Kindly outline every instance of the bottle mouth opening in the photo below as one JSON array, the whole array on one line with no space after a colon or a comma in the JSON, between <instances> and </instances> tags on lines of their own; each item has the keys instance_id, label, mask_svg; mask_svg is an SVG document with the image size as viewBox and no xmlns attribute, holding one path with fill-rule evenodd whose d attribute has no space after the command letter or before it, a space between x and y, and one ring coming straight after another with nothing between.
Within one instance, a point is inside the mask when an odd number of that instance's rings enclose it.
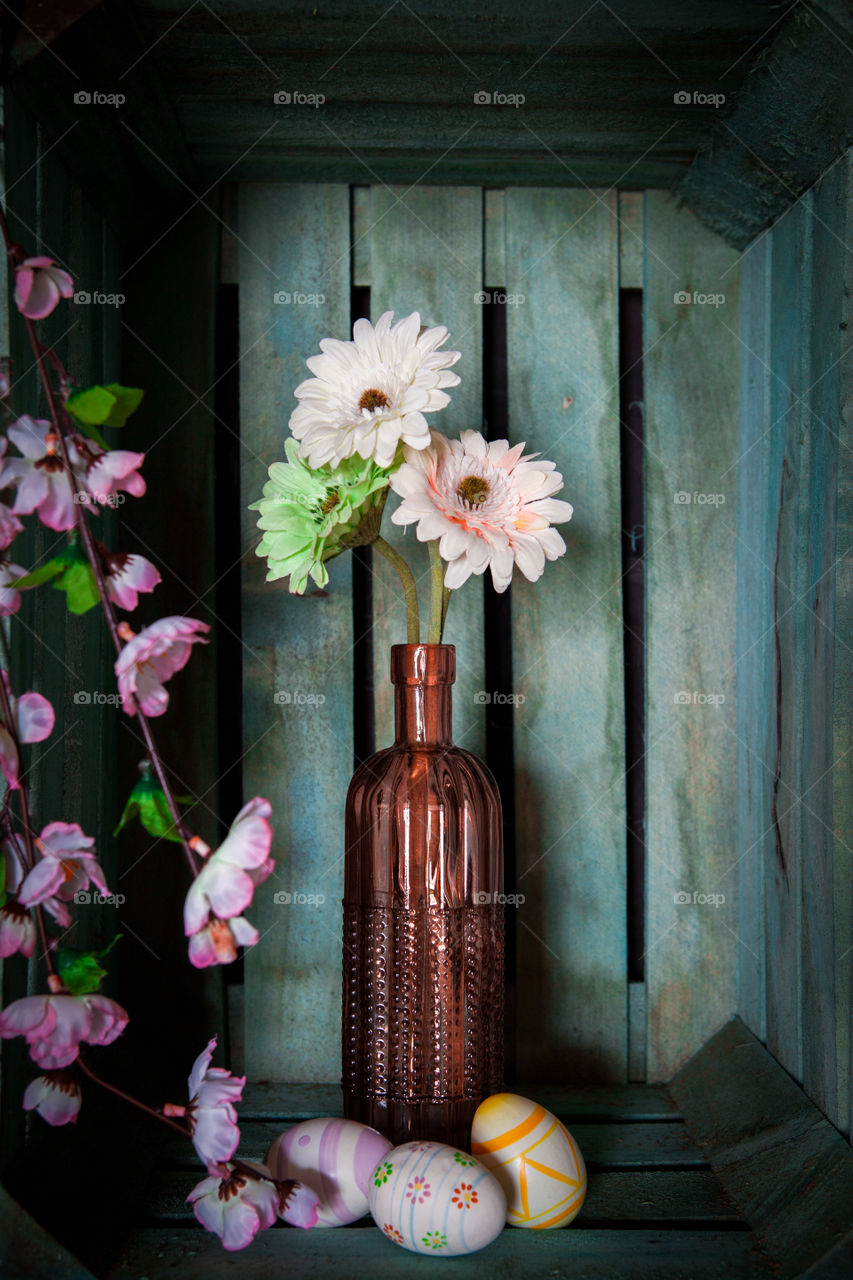
<instances>
[{"instance_id":1,"label":"bottle mouth opening","mask_svg":"<svg viewBox=\"0 0 853 1280\"><path fill-rule=\"evenodd\" d=\"M455 680L455 646L443 644L392 645L391 652L390 677L394 685L421 685L432 686L453 684Z\"/></svg>"}]
</instances>

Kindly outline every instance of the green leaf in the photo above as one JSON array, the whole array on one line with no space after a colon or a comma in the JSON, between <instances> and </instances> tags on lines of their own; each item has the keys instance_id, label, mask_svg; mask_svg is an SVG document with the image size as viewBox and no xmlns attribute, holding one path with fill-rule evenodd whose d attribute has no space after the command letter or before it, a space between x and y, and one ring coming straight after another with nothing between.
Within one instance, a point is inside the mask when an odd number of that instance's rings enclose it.
<instances>
[{"instance_id":1,"label":"green leaf","mask_svg":"<svg viewBox=\"0 0 853 1280\"><path fill-rule=\"evenodd\" d=\"M110 944L99 951L81 951L71 948L59 948L55 954L55 961L58 974L70 994L77 996L97 992L107 972L100 963L122 936L118 933Z\"/></svg>"},{"instance_id":2,"label":"green leaf","mask_svg":"<svg viewBox=\"0 0 853 1280\"><path fill-rule=\"evenodd\" d=\"M64 591L66 595L66 604L69 611L80 616L98 604L100 599L95 578L90 565L87 561L70 564L55 580L53 584L56 589Z\"/></svg>"},{"instance_id":3,"label":"green leaf","mask_svg":"<svg viewBox=\"0 0 853 1280\"><path fill-rule=\"evenodd\" d=\"M106 423L116 404L116 398L110 389L98 385L76 392L68 397L65 408L81 423L99 425Z\"/></svg>"},{"instance_id":4,"label":"green leaf","mask_svg":"<svg viewBox=\"0 0 853 1280\"><path fill-rule=\"evenodd\" d=\"M66 400L66 408L83 427L103 425L119 428L124 426L128 418L138 407L142 400L144 393L141 389L125 387L117 382L106 386L97 385L75 392ZM100 433L86 432L107 448Z\"/></svg>"},{"instance_id":5,"label":"green leaf","mask_svg":"<svg viewBox=\"0 0 853 1280\"><path fill-rule=\"evenodd\" d=\"M24 589L40 585L63 572L67 566L67 561L61 555L50 560L46 564L16 580L14 584L16 588Z\"/></svg>"},{"instance_id":6,"label":"green leaf","mask_svg":"<svg viewBox=\"0 0 853 1280\"><path fill-rule=\"evenodd\" d=\"M119 428L124 426L128 417L139 407L144 395L144 391L137 388L125 387L118 383L108 384L105 389L114 397L115 402L105 420L105 424L109 426Z\"/></svg>"},{"instance_id":7,"label":"green leaf","mask_svg":"<svg viewBox=\"0 0 853 1280\"><path fill-rule=\"evenodd\" d=\"M152 776L148 765L143 776L132 789L118 825L113 834L117 835L136 816L145 830L153 836L180 843L181 839L172 821L165 795L156 780ZM175 796L179 804L192 804L193 798L189 796Z\"/></svg>"}]
</instances>

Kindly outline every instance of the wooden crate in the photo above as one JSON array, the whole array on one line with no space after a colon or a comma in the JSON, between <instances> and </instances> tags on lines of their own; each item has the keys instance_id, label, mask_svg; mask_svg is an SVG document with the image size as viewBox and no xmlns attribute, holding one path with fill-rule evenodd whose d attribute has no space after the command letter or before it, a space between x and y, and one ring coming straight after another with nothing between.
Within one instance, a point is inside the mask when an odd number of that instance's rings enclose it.
<instances>
[{"instance_id":1,"label":"wooden crate","mask_svg":"<svg viewBox=\"0 0 853 1280\"><path fill-rule=\"evenodd\" d=\"M360 307L448 325L462 380L439 425L452 434L496 412L486 311L505 322L508 433L556 461L575 509L566 554L536 586L517 580L502 614L475 581L454 601L446 639L457 646L454 740L488 757L511 727L513 772L501 778L514 820L506 891L525 896L509 922L508 1082L554 1109L572 1127L591 1168L589 1201L571 1231L504 1234L487 1254L454 1264L461 1274L652 1277L849 1275L853 1245L853 1172L850 1153L853 962L850 397L851 159L828 101L807 99L810 68L838 84L847 61L833 33L846 16L828 2L787 20L740 98L729 129L773 159L773 181L716 127L715 147L702 151L703 131L619 167L615 146L579 161L550 98L529 124L493 116L466 153L443 162L444 106L425 89L421 124L391 122L366 98L370 163L319 136L321 117L258 137L254 155L238 154L260 108L229 116L207 85L222 44L237 61L222 76L269 88L208 5L176 24L154 0L143 7L163 43L158 75L126 19L100 7L57 47L66 67L46 72L44 53L19 72L5 102L5 181L17 236L67 264L85 285L127 293L121 311L74 311L68 332L55 319L50 337L86 378L115 373L148 389L138 428L152 499L127 515L125 539L158 562L164 579L156 607L212 621L215 643L176 681L163 746L210 842L246 796L265 794L274 802L276 871L252 907L262 940L229 977L189 972L177 923L184 879L147 841L114 843L115 804L132 780L139 744L74 708L80 684L111 688L107 650L93 620L67 623L44 595L28 601L25 625L44 642L27 661L61 708L61 747L33 766L40 807L76 806L129 899L119 921L91 921L94 941L124 931L117 988L134 1021L102 1063L154 1101L181 1094L186 1067L212 1029L250 1083L241 1112L246 1155L261 1157L271 1137L298 1118L340 1112L340 929L344 797L369 703L379 746L391 736L388 646L403 638L400 593L385 564L335 560L327 590L298 599L264 581L251 502L282 447L295 386L322 336L346 336ZM113 1152L112 1240L95 1243L85 1188L66 1187L66 1167L102 1159L103 1129L83 1118L78 1136L24 1128L18 1105L27 1060L3 1046L4 1199L0 1203L9 1275L193 1278L237 1267L251 1276L405 1276L432 1265L395 1249L367 1224L324 1234L276 1228L234 1259L195 1227L183 1201L195 1178L187 1154L135 1128L132 1151ZM645 793L641 901L627 855L624 561L624 419L642 424ZM111 59L128 69L128 116L61 130L74 75L94 84ZM783 141L752 137L747 107L770 92L783 58L800 96ZM642 298L642 404L625 404L624 303ZM261 33L246 3L247 41L293 39L287 74L308 76L296 17ZM746 74L758 5L729 21ZM97 742L103 791L85 790L78 755ZM387 535L426 577L425 550L389 522ZM546 94L570 94L578 68L569 55ZM695 67L725 62L726 40L703 51L693 31ZM5 965L4 1001L26 990L24 966ZM31 408L36 385L29 369L13 393L16 412ZM513 713L496 721L483 692L514 695ZM413 67L403 60L390 100L402 109ZM354 101L370 82L370 55L353 70ZM275 902L280 891L324 897L320 905ZM19 370L29 365L13 320L11 343ZM673 90L660 66L648 97ZM161 1037L171 1051L152 1064L150 1042ZM334 8L334 39L354 20ZM631 954L641 911L642 956ZM680 22L662 5L661 31ZM508 36L489 28L490 51Z\"/></svg>"}]
</instances>

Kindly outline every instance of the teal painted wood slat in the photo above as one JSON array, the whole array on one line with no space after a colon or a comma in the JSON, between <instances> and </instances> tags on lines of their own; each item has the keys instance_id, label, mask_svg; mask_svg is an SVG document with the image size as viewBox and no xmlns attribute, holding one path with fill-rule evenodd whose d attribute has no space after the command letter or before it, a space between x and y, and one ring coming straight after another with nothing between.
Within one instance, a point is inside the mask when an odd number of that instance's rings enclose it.
<instances>
[{"instance_id":1,"label":"teal painted wood slat","mask_svg":"<svg viewBox=\"0 0 853 1280\"><path fill-rule=\"evenodd\" d=\"M454 1259L452 1269L457 1280L481 1280L485 1269L498 1280L538 1280L543 1276L571 1275L572 1280L673 1280L754 1280L757 1274L753 1239L746 1231L657 1229L575 1229L537 1232L506 1229L488 1251ZM249 1250L240 1255L240 1273L244 1280L266 1280L271 1273L285 1272L291 1280L326 1280L331 1275L347 1276L347 1280L406 1280L436 1271L435 1264L395 1246L376 1229L344 1229L320 1231L274 1230L259 1233ZM178 1269L183 1280L218 1280L233 1273L234 1261L211 1235L181 1227L142 1228L131 1235L120 1259L108 1273L108 1280L170 1280Z\"/></svg>"},{"instance_id":2,"label":"teal painted wood slat","mask_svg":"<svg viewBox=\"0 0 853 1280\"><path fill-rule=\"evenodd\" d=\"M463 352L454 369L462 381L450 391L451 405L430 418L435 427L450 438L467 428L482 429L482 311L476 295L482 290L483 237L482 194L479 189L416 187L409 190L374 186L370 190L367 236L372 319L374 323L385 310L394 310L395 321L418 309L423 325L443 324L451 331L445 347ZM452 598L443 640L456 646L456 681L453 693L453 731L455 744L482 756L485 742L485 715L476 694L484 688L484 655L482 585L472 579ZM390 645L406 641L405 616L399 579L389 565L374 553L374 642L377 746L389 745L393 738L393 698L389 675ZM399 499L390 495L382 535L407 559L419 584L422 640L426 640L429 604L429 559L426 545L417 543L414 528L400 529L389 518Z\"/></svg>"},{"instance_id":3,"label":"teal painted wood slat","mask_svg":"<svg viewBox=\"0 0 853 1280\"><path fill-rule=\"evenodd\" d=\"M569 549L534 585L517 573L512 589L514 686L525 701L515 708L514 727L518 891L526 896L517 921L518 1013L516 1031L519 1076L535 1081L546 1078L624 1080L627 1073L623 677L618 420L617 286L618 250L615 198L572 190L507 190L507 291L525 300L507 309L511 438L555 461L576 511L572 523L560 527Z\"/></svg>"},{"instance_id":4,"label":"teal painted wood slat","mask_svg":"<svg viewBox=\"0 0 853 1280\"><path fill-rule=\"evenodd\" d=\"M340 1077L340 906L342 878L344 800L352 766L351 568L349 556L332 562L327 590L291 598L285 585L264 583L265 565L252 551L259 539L255 512L243 511L244 795L267 795L274 808L276 872L257 894L251 915L262 939L246 956L245 1070L255 1079L316 1080ZM304 362L324 336L346 337L350 327L349 191L343 186L247 185L240 194L241 484L243 507L260 496L268 464L282 457L295 386L307 376ZM277 292L325 295L323 306L274 303ZM325 896L321 905L299 904L296 894ZM291 901L275 900L275 894L291 894Z\"/></svg>"},{"instance_id":5,"label":"teal painted wood slat","mask_svg":"<svg viewBox=\"0 0 853 1280\"><path fill-rule=\"evenodd\" d=\"M853 634L853 562L847 553L842 564L837 567L835 579L835 685L833 693L833 825L836 832L834 887L836 950L836 1039L838 1064L839 1126L849 1136L853 1122L853 931L853 859L850 854L849 832L853 831L853 651L850 638ZM839 448L837 492L837 550L845 553L853 544L853 453L849 447ZM846 441L853 439L853 365L848 354L840 366L840 428ZM846 353L853 328L853 254L845 254L842 275L842 336ZM844 160L845 177L842 198L845 211L845 243L849 245L853 222L853 151Z\"/></svg>"},{"instance_id":6,"label":"teal painted wood slat","mask_svg":"<svg viewBox=\"0 0 853 1280\"><path fill-rule=\"evenodd\" d=\"M840 361L851 340L841 331L845 262L853 253L845 244L845 164L839 163L821 180L814 192L811 275L811 358L807 384L811 462L804 516L808 537L805 568L806 586L803 612L806 684L803 708L802 823L800 836L803 850L802 967L803 1087L832 1122L839 1123L836 1018L849 1018L849 1002L843 1001L839 1010L835 995L836 957L842 950L835 937L834 892L833 768L836 762L831 708L835 683L834 658L840 644L850 645L853 635L837 632L835 603L836 577L850 564L851 546L837 543L837 481L840 449L845 448L840 412ZM849 845L849 830L841 837Z\"/></svg>"},{"instance_id":7,"label":"teal painted wood slat","mask_svg":"<svg viewBox=\"0 0 853 1280\"><path fill-rule=\"evenodd\" d=\"M771 574L774 658L772 714L774 727L772 820L775 837L770 860L766 865L765 900L767 979L767 1047L797 1081L802 1079L802 915L801 780L803 701L805 691L804 612L808 607L801 598L807 585L804 571L808 533L804 507L808 499L809 413L801 398L809 385L809 329L811 294L811 195L807 195L773 229L773 266L771 288L771 367L768 487L766 491L766 563Z\"/></svg>"},{"instance_id":8,"label":"teal painted wood slat","mask_svg":"<svg viewBox=\"0 0 853 1280\"><path fill-rule=\"evenodd\" d=\"M742 1019L760 1039L765 1035L765 974L764 885L765 869L773 855L774 835L771 815L775 749L775 719L771 710L775 701L772 585L767 559L765 506L757 497L767 492L770 373L769 287L772 264L772 236L764 236L743 256L742 397L736 470L737 492L737 623L738 839L738 1008Z\"/></svg>"},{"instance_id":9,"label":"teal painted wood slat","mask_svg":"<svg viewBox=\"0 0 853 1280\"><path fill-rule=\"evenodd\" d=\"M734 514L741 348L738 336L740 272L725 244L662 192L646 194L645 327L647 718L647 852L646 977L648 1008L648 1079L667 1079L730 1014L735 1005L738 939L736 826L735 585L736 537ZM713 294L726 296L721 305L700 301Z\"/></svg>"}]
</instances>

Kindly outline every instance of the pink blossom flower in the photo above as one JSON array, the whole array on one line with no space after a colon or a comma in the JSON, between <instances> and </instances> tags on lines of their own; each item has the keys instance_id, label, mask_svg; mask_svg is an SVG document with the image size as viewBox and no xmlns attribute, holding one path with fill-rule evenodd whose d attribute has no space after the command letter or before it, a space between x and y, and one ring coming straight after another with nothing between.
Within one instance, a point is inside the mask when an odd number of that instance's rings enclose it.
<instances>
[{"instance_id":1,"label":"pink blossom flower","mask_svg":"<svg viewBox=\"0 0 853 1280\"><path fill-rule=\"evenodd\" d=\"M66 1067L78 1057L80 1042L99 1045L111 1044L127 1025L128 1015L117 1003L106 997L96 994L77 996L61 993L30 996L16 1000L0 1013L0 1038L7 1039L22 1035L28 1043L30 1055L40 1067L52 1069Z\"/></svg>"},{"instance_id":2,"label":"pink blossom flower","mask_svg":"<svg viewBox=\"0 0 853 1280\"><path fill-rule=\"evenodd\" d=\"M17 739L22 745L44 741L53 730L55 718L52 706L48 700L36 692L29 692L16 699L10 697L12 712L16 722L15 727ZM0 769L6 778L11 789L19 788L19 757L14 737L8 726L0 723ZM8 675L4 670L1 677L9 688Z\"/></svg>"},{"instance_id":3,"label":"pink blossom flower","mask_svg":"<svg viewBox=\"0 0 853 1280\"><path fill-rule=\"evenodd\" d=\"M188 1080L190 1103L186 1108L168 1104L163 1109L165 1115L180 1115L186 1117L196 1152L211 1174L221 1174L220 1166L227 1163L236 1151L240 1136L234 1104L240 1100L247 1079L233 1076L228 1070L209 1066L218 1041L215 1035L196 1060Z\"/></svg>"},{"instance_id":4,"label":"pink blossom flower","mask_svg":"<svg viewBox=\"0 0 853 1280\"><path fill-rule=\"evenodd\" d=\"M184 906L185 935L191 937L210 927L211 917L220 922L234 922L251 903L255 888L271 874L274 864L269 855L272 839L272 830L268 820L273 812L267 800L256 796L238 813L224 842L207 860L190 887ZM197 943L194 959L192 947L190 953L193 963L200 967L199 960L210 953L206 942L203 947ZM209 849L196 837L193 846L206 857ZM216 931L208 935L216 952ZM251 926L242 920L240 931ZM251 942L258 940L256 933ZM214 963L211 958L204 963Z\"/></svg>"},{"instance_id":5,"label":"pink blossom flower","mask_svg":"<svg viewBox=\"0 0 853 1280\"><path fill-rule=\"evenodd\" d=\"M67 272L57 266L50 257L37 256L24 259L15 269L15 302L18 309L23 315L33 320L40 320L49 315L59 303L61 297L68 298L73 295L74 287L72 278Z\"/></svg>"},{"instance_id":6,"label":"pink blossom flower","mask_svg":"<svg viewBox=\"0 0 853 1280\"><path fill-rule=\"evenodd\" d=\"M27 862L22 838L19 834L14 834L1 843L0 854L5 860L6 872L6 887L9 894L16 894L24 878ZM65 903L55 896L45 899L40 905L47 910L63 929L71 925L71 916Z\"/></svg>"},{"instance_id":7,"label":"pink blossom flower","mask_svg":"<svg viewBox=\"0 0 853 1280\"><path fill-rule=\"evenodd\" d=\"M18 952L27 957L32 957L35 948L36 936L35 925L29 910L20 905L14 895L7 892L6 900L0 911L0 958L5 959Z\"/></svg>"},{"instance_id":8,"label":"pink blossom flower","mask_svg":"<svg viewBox=\"0 0 853 1280\"><path fill-rule=\"evenodd\" d=\"M151 717L162 715L167 709L169 697L163 683L181 669L189 659L192 643L207 643L202 634L209 631L209 625L200 621L180 616L168 616L155 622L135 636L126 622L119 625L119 633L127 642L115 663L115 668L123 710L130 715L136 714L137 708L145 715Z\"/></svg>"},{"instance_id":9,"label":"pink blossom flower","mask_svg":"<svg viewBox=\"0 0 853 1280\"><path fill-rule=\"evenodd\" d=\"M128 611L134 610L138 604L138 592L151 592L161 581L161 576L152 563L141 555L110 552L99 543L99 547L106 569L106 581L108 597L119 607Z\"/></svg>"},{"instance_id":10,"label":"pink blossom flower","mask_svg":"<svg viewBox=\"0 0 853 1280\"><path fill-rule=\"evenodd\" d=\"M488 443L480 433L467 429L457 441L450 441L433 431L430 446L422 451L405 447L405 461L391 478L391 488L404 499L392 516L392 522L402 525L416 523L418 541L439 540L439 552L448 563L444 583L451 590L460 587L471 574L482 574L489 566L496 591L503 592L509 585L515 564L529 581L535 581L542 575L546 560L554 560L566 552L565 542L550 522L569 521L573 512L571 505L553 497L562 487L562 478L551 461L535 461L538 455L522 456L524 444L511 447L506 439Z\"/></svg>"},{"instance_id":11,"label":"pink blossom flower","mask_svg":"<svg viewBox=\"0 0 853 1280\"><path fill-rule=\"evenodd\" d=\"M6 549L23 529L23 524L5 502L0 502L0 550Z\"/></svg>"},{"instance_id":12,"label":"pink blossom flower","mask_svg":"<svg viewBox=\"0 0 853 1280\"><path fill-rule=\"evenodd\" d=\"M69 456L80 464L82 477L88 491L95 503L102 505L113 503L119 491L124 490L134 496L140 497L146 492L146 483L138 471L144 461L144 454L125 450L105 450L91 440L75 433L69 448Z\"/></svg>"},{"instance_id":13,"label":"pink blossom flower","mask_svg":"<svg viewBox=\"0 0 853 1280\"><path fill-rule=\"evenodd\" d=\"M317 1223L319 1214L320 1200L316 1193L303 1183L290 1181L278 1184L280 1196L280 1205L279 1216L290 1225L306 1229L313 1228Z\"/></svg>"},{"instance_id":14,"label":"pink blossom flower","mask_svg":"<svg viewBox=\"0 0 853 1280\"><path fill-rule=\"evenodd\" d=\"M222 1240L224 1248L230 1251L242 1249L249 1245L259 1230L271 1227L276 1220L280 1209L279 1191L273 1182L235 1171L229 1165L226 1177L210 1176L200 1182L187 1197L187 1202L192 1204L195 1216L207 1231L217 1234Z\"/></svg>"},{"instance_id":15,"label":"pink blossom flower","mask_svg":"<svg viewBox=\"0 0 853 1280\"><path fill-rule=\"evenodd\" d=\"M47 1071L32 1081L25 1091L23 1099L23 1110L36 1110L49 1125L58 1126L76 1121L81 1106L82 1098L80 1088L69 1072L63 1070Z\"/></svg>"},{"instance_id":16,"label":"pink blossom flower","mask_svg":"<svg viewBox=\"0 0 853 1280\"><path fill-rule=\"evenodd\" d=\"M45 826L34 844L41 855L22 883L18 895L22 905L30 907L42 904L46 899L55 897L65 901L72 901L76 892L88 889L90 882L94 883L102 894L110 894L104 874L94 851L94 839L85 835L79 825L56 821Z\"/></svg>"},{"instance_id":17,"label":"pink blossom flower","mask_svg":"<svg viewBox=\"0 0 853 1280\"><path fill-rule=\"evenodd\" d=\"M253 946L258 940L258 931L243 917L235 917L226 921L212 916L204 927L190 937L188 947L189 959L195 968L202 968L217 964L232 964L237 958L237 947Z\"/></svg>"},{"instance_id":18,"label":"pink blossom flower","mask_svg":"<svg viewBox=\"0 0 853 1280\"><path fill-rule=\"evenodd\" d=\"M0 617L10 616L17 612L21 603L21 594L14 586L18 579L26 575L27 571L19 565L4 561L0 566ZM0 504L1 509L8 511L4 504ZM2 517L0 517L0 528L2 525Z\"/></svg>"},{"instance_id":19,"label":"pink blossom flower","mask_svg":"<svg viewBox=\"0 0 853 1280\"><path fill-rule=\"evenodd\" d=\"M35 511L46 526L56 531L70 530L74 524L74 495L58 446L58 442L50 422L22 415L6 432L23 456L6 459L0 480L4 487L12 485L17 486L17 494L11 510L14 515L30 514ZM70 454L69 459L73 468L79 471L79 459Z\"/></svg>"}]
</instances>

